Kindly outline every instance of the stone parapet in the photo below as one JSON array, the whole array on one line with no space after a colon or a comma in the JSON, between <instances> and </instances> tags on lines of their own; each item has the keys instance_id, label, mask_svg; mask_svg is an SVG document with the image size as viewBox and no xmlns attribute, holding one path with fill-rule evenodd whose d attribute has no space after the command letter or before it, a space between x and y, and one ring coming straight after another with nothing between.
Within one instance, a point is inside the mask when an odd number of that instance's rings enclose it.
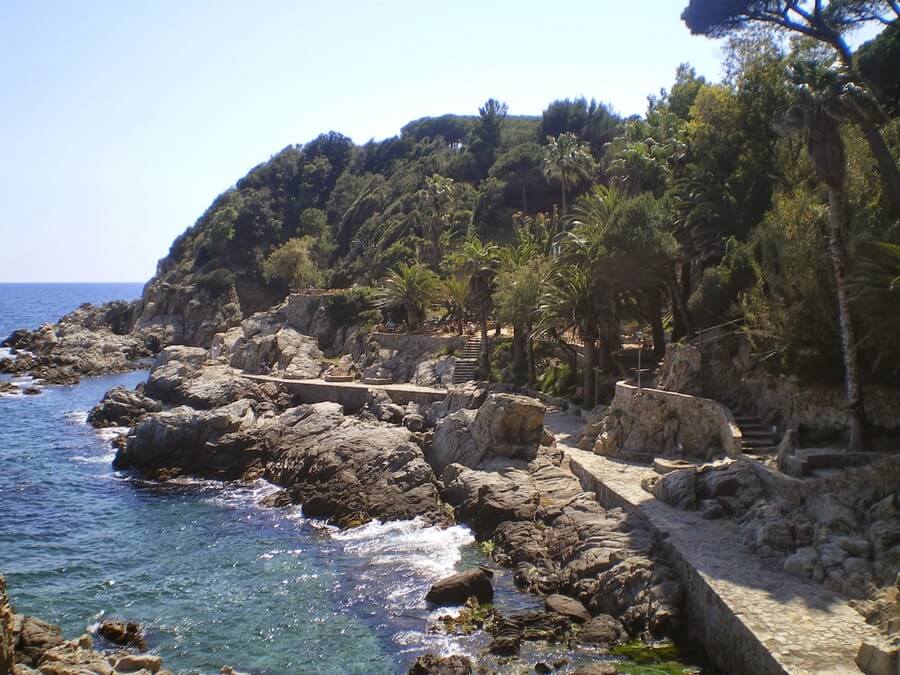
<instances>
[{"instance_id":1,"label":"stone parapet","mask_svg":"<svg viewBox=\"0 0 900 675\"><path fill-rule=\"evenodd\" d=\"M741 456L742 436L731 412L727 407L713 400L670 391L636 387L621 380L616 386L615 396L604 421L604 428L594 447L595 453L607 456L655 455L705 458L723 451L729 457Z\"/></svg>"}]
</instances>

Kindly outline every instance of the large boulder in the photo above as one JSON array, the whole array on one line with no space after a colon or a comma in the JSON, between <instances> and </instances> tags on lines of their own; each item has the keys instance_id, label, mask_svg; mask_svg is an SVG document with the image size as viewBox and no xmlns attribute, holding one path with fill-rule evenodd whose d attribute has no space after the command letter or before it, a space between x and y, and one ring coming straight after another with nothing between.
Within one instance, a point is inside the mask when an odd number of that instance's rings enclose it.
<instances>
[{"instance_id":1,"label":"large boulder","mask_svg":"<svg viewBox=\"0 0 900 675\"><path fill-rule=\"evenodd\" d=\"M577 637L579 643L604 647L609 647L624 641L628 638L628 634L620 622L611 616L605 614L601 614L586 622L579 631Z\"/></svg>"},{"instance_id":2,"label":"large boulder","mask_svg":"<svg viewBox=\"0 0 900 675\"><path fill-rule=\"evenodd\" d=\"M469 597L474 597L482 604L492 602L494 594L491 571L480 568L475 568L443 579L435 583L426 594L426 601L439 606L448 605L463 605Z\"/></svg>"},{"instance_id":3,"label":"large boulder","mask_svg":"<svg viewBox=\"0 0 900 675\"><path fill-rule=\"evenodd\" d=\"M571 620L577 622L587 622L591 620L591 615L580 601L570 597L560 594L551 594L545 598L545 606L547 610L552 611L567 617Z\"/></svg>"},{"instance_id":4,"label":"large boulder","mask_svg":"<svg viewBox=\"0 0 900 675\"><path fill-rule=\"evenodd\" d=\"M315 378L321 374L323 355L315 338L305 335L290 327L285 326L261 324L255 315L243 323L244 337L243 341L238 341L231 350L230 365L234 368L250 373L265 374L292 379L302 379Z\"/></svg>"},{"instance_id":5,"label":"large boulder","mask_svg":"<svg viewBox=\"0 0 900 675\"><path fill-rule=\"evenodd\" d=\"M489 538L498 526L505 521L533 521L540 503L540 495L527 471L515 469L505 469L499 472L472 470L458 464L452 464L444 469L441 477L445 487L441 495L444 500L456 509L457 518L469 524L480 539Z\"/></svg>"},{"instance_id":6,"label":"large boulder","mask_svg":"<svg viewBox=\"0 0 900 675\"><path fill-rule=\"evenodd\" d=\"M217 452L211 459L208 445L215 444L227 434L236 432L243 427L252 427L256 420L252 401L244 399L213 410L196 410L187 406L180 406L167 411L146 415L128 432L125 445L118 450L114 462L115 468L158 468L175 466L197 470L204 473L241 469L245 459L241 455L242 448L235 448L233 453Z\"/></svg>"},{"instance_id":7,"label":"large boulder","mask_svg":"<svg viewBox=\"0 0 900 675\"><path fill-rule=\"evenodd\" d=\"M121 386L114 388L106 393L100 403L89 411L87 420L91 425L97 428L116 426L133 426L139 418L148 413L161 411L161 406L159 402L144 395L141 391L131 390Z\"/></svg>"},{"instance_id":8,"label":"large boulder","mask_svg":"<svg viewBox=\"0 0 900 675\"><path fill-rule=\"evenodd\" d=\"M657 385L659 389L697 396L703 396L703 384L701 364L701 354L698 348L691 345L676 343L666 343L664 359L660 369Z\"/></svg>"},{"instance_id":9,"label":"large boulder","mask_svg":"<svg viewBox=\"0 0 900 675\"><path fill-rule=\"evenodd\" d=\"M475 468L486 459L527 460L535 459L543 434L544 405L528 397L511 394L497 393L489 395L481 407L474 411L466 409L458 410L439 421L436 427L429 460L438 472L453 463Z\"/></svg>"}]
</instances>

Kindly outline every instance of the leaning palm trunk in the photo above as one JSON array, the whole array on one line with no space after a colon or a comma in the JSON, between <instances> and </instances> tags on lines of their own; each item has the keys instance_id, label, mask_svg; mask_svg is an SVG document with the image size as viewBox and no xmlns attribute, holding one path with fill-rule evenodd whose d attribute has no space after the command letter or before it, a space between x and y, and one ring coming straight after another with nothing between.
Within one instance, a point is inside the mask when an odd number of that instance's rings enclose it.
<instances>
[{"instance_id":1,"label":"leaning palm trunk","mask_svg":"<svg viewBox=\"0 0 900 675\"><path fill-rule=\"evenodd\" d=\"M850 301L847 277L847 259L843 233L842 214L843 202L841 193L837 189L828 186L830 231L829 246L834 269L845 376L845 395L849 416L849 431L848 450L853 451L862 449L865 444L865 432L866 422L863 395L859 379L858 351L850 308Z\"/></svg>"},{"instance_id":2,"label":"leaning palm trunk","mask_svg":"<svg viewBox=\"0 0 900 675\"><path fill-rule=\"evenodd\" d=\"M900 171L880 132L874 122L863 116L858 123L869 145L878 166L884 185L886 196L892 212L895 217L900 217Z\"/></svg>"}]
</instances>

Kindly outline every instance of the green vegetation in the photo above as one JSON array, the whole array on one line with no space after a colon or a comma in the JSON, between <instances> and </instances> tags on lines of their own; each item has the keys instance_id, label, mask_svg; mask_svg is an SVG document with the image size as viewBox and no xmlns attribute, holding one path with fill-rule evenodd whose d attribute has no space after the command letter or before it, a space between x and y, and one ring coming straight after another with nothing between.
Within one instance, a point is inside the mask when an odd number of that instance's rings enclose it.
<instances>
[{"instance_id":1,"label":"green vegetation","mask_svg":"<svg viewBox=\"0 0 900 675\"><path fill-rule=\"evenodd\" d=\"M665 642L651 645L640 641L635 641L614 647L610 650L613 655L629 659L623 662L616 662L617 671L631 675L691 675L699 672L698 668L680 663L681 654L675 645L669 642Z\"/></svg>"},{"instance_id":2,"label":"green vegetation","mask_svg":"<svg viewBox=\"0 0 900 675\"><path fill-rule=\"evenodd\" d=\"M291 287L374 288L359 297L328 300L345 322L356 311L416 329L429 321L461 334L469 321L478 325L483 342L481 371L558 394L572 394L579 382L583 404L594 404L595 369L614 374L623 328L646 330L659 357L666 340L688 339L699 329L739 319L764 363L776 374L845 385L848 406L856 413L851 444L863 443L865 385L892 383L900 372L900 351L886 347L900 339L900 219L898 80L893 64L899 51L896 3L846 1L803 5L785 2L690 0L682 17L693 32L727 38L725 79L717 84L700 77L688 63L679 67L670 88L651 98L645 115L624 120L603 104L581 98L551 102L541 116L513 116L502 102L490 99L472 116L447 115L410 121L395 138L358 145L334 131L278 153L217 198L197 224L177 239L160 270L164 278L186 279L225 297L232 286L243 305L262 288L276 299ZM865 22L890 24L855 55L846 43L846 30ZM491 322L513 329L511 345L492 354L487 345ZM579 374L576 349L584 354Z\"/></svg>"}]
</instances>

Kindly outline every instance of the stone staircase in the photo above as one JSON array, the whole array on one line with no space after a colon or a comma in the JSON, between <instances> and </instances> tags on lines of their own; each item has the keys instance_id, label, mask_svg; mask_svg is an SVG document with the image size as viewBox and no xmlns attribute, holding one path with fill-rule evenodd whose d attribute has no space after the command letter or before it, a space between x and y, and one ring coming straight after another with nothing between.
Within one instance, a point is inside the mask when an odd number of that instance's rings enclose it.
<instances>
[{"instance_id":1,"label":"stone staircase","mask_svg":"<svg viewBox=\"0 0 900 675\"><path fill-rule=\"evenodd\" d=\"M460 384L477 379L481 346L481 338L476 336L468 338L461 352L457 357L454 368L453 380L453 384Z\"/></svg>"},{"instance_id":2,"label":"stone staircase","mask_svg":"<svg viewBox=\"0 0 900 675\"><path fill-rule=\"evenodd\" d=\"M742 452L746 454L768 454L775 451L780 440L776 426L764 423L760 418L747 413L736 413L734 415L736 423L742 433Z\"/></svg>"}]
</instances>

